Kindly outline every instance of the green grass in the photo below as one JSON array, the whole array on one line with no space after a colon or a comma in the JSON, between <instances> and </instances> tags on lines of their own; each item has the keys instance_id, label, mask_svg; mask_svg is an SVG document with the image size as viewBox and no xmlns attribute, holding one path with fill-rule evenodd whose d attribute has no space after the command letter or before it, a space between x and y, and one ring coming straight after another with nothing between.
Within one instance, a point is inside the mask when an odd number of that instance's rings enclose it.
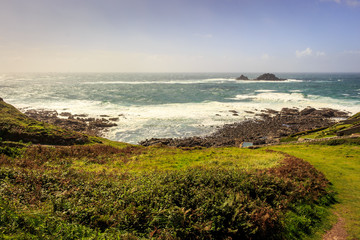
<instances>
[{"instance_id":1,"label":"green grass","mask_svg":"<svg viewBox=\"0 0 360 240\"><path fill-rule=\"evenodd\" d=\"M268 152L260 149L255 150L235 148L215 148L193 149L180 149L168 147L146 147L119 144L99 145L77 147L72 147L60 146L43 148L42 154L47 156L47 167L57 167L60 157L67 163L67 167L77 171L93 172L112 172L118 174L125 173L137 173L159 171L165 171L182 170L197 167L205 169L215 168L250 170L276 167L283 158L281 154L272 152ZM37 161L36 157L39 157L36 148L30 148L26 155L36 156L30 160ZM71 152L82 152L71 156ZM11 154L12 152L6 148L4 154L6 149ZM108 152L113 151L114 153Z\"/></svg>"},{"instance_id":2,"label":"green grass","mask_svg":"<svg viewBox=\"0 0 360 240\"><path fill-rule=\"evenodd\" d=\"M282 156L278 153L259 149L254 151L246 149L230 148L191 149L129 147L119 148L99 144L84 146L33 146L17 156L0 155L0 236L10 238L40 239L64 238L69 239L88 238L109 239L118 238L133 239L153 237L163 239L222 239L228 237L235 239L301 239L311 233L325 215L332 198L332 192L327 189L327 181L322 174L302 160ZM124 163L116 169L114 163Z\"/></svg>"},{"instance_id":3,"label":"green grass","mask_svg":"<svg viewBox=\"0 0 360 240\"><path fill-rule=\"evenodd\" d=\"M357 119L357 120L351 123L346 123L340 122L329 127L315 129L297 133L291 135L286 137L284 137L279 141L283 142L287 142L296 141L300 138L305 139L316 139L333 137L337 136L337 133L342 130L348 129L360 123L360 112L348 118L348 120L353 120Z\"/></svg>"},{"instance_id":4,"label":"green grass","mask_svg":"<svg viewBox=\"0 0 360 240\"><path fill-rule=\"evenodd\" d=\"M323 138L328 137L333 137L337 136L336 133L341 130L346 129L354 125L350 124L337 124L324 130L319 131L301 136L302 138L315 139Z\"/></svg>"},{"instance_id":5,"label":"green grass","mask_svg":"<svg viewBox=\"0 0 360 240\"><path fill-rule=\"evenodd\" d=\"M155 147L145 148L139 147L142 153L129 157L126 162L121 158L110 161L102 167L108 170L113 169L129 172L145 172L154 171L177 170L194 167L211 168L215 168L219 167L229 169L246 169L246 170L267 168L276 166L283 157L279 154L266 152L262 150L253 150L234 148L225 148L191 149L187 150L167 147ZM82 169L94 170L95 165L88 165L88 167L84 167L84 162L80 159L76 164L80 164ZM98 165L96 167L98 170L102 168Z\"/></svg>"},{"instance_id":6,"label":"green grass","mask_svg":"<svg viewBox=\"0 0 360 240\"><path fill-rule=\"evenodd\" d=\"M346 228L349 235L349 239L360 239L360 145L345 145L329 146L323 145L307 144L305 145L284 145L271 147L271 149L285 152L303 159L311 163L327 177L333 185L334 189L339 193L336 198L338 202L334 207L333 211L337 213L342 217L345 218ZM333 222L335 217L332 218Z\"/></svg>"},{"instance_id":7,"label":"green grass","mask_svg":"<svg viewBox=\"0 0 360 240\"><path fill-rule=\"evenodd\" d=\"M63 145L84 144L88 143L99 142L99 140L95 137L91 137L74 131L63 129L59 127L49 124L42 122L37 121L24 115L21 112L11 105L4 102L5 101L0 101L0 138L5 141L15 141L30 142L38 144Z\"/></svg>"}]
</instances>

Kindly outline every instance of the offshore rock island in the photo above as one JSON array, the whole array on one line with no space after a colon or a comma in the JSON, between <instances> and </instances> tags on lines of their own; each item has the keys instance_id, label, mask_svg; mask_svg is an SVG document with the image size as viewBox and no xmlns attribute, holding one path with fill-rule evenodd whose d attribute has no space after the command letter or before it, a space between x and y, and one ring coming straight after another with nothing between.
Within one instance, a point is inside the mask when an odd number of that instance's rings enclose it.
<instances>
[{"instance_id":1,"label":"offshore rock island","mask_svg":"<svg viewBox=\"0 0 360 240\"><path fill-rule=\"evenodd\" d=\"M288 79L283 79L279 78L274 74L270 73L266 73L261 75L255 79L250 79L246 76L242 75L239 77L235 79L237 80L249 80L266 81L284 81Z\"/></svg>"}]
</instances>

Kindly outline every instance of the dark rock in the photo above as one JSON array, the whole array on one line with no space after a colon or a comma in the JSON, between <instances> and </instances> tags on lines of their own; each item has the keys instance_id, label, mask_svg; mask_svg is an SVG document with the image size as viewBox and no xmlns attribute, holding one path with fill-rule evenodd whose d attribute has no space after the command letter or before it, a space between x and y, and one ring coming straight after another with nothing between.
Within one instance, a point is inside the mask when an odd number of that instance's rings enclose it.
<instances>
[{"instance_id":1,"label":"dark rock","mask_svg":"<svg viewBox=\"0 0 360 240\"><path fill-rule=\"evenodd\" d=\"M357 133L360 133L360 124L358 124L350 128L343 130L338 131L337 134L339 136L349 135Z\"/></svg>"},{"instance_id":2,"label":"dark rock","mask_svg":"<svg viewBox=\"0 0 360 240\"><path fill-rule=\"evenodd\" d=\"M247 76L241 75L240 77L236 78L236 80L249 80Z\"/></svg>"},{"instance_id":3,"label":"dark rock","mask_svg":"<svg viewBox=\"0 0 360 240\"><path fill-rule=\"evenodd\" d=\"M275 110L271 109L269 109L267 108L264 112L268 113L269 114L278 114L279 112Z\"/></svg>"},{"instance_id":4,"label":"dark rock","mask_svg":"<svg viewBox=\"0 0 360 240\"><path fill-rule=\"evenodd\" d=\"M68 117L73 115L69 112L63 112L59 114L61 115L59 116Z\"/></svg>"},{"instance_id":5,"label":"dark rock","mask_svg":"<svg viewBox=\"0 0 360 240\"><path fill-rule=\"evenodd\" d=\"M275 81L282 81L287 79L281 79L277 77L273 74L269 73L266 73L259 76L259 77L254 80L260 80Z\"/></svg>"},{"instance_id":6,"label":"dark rock","mask_svg":"<svg viewBox=\"0 0 360 240\"><path fill-rule=\"evenodd\" d=\"M102 118L103 119L89 118L79 118L89 116L86 114L75 114L73 115L69 112L64 112L60 113L60 116L68 118L59 118L56 111L47 110L39 109L41 110L30 109L25 112L25 116L26 115L40 121L46 122L52 124L59 126L65 129L73 130L78 132L93 135L101 136L102 132L106 131L106 129L110 127L116 126L118 125L106 119ZM114 121L118 121L118 118L110 118Z\"/></svg>"},{"instance_id":7,"label":"dark rock","mask_svg":"<svg viewBox=\"0 0 360 240\"><path fill-rule=\"evenodd\" d=\"M316 111L316 109L311 107L308 107L306 108L301 111L300 112L301 117L302 116L311 114L312 113L315 111Z\"/></svg>"},{"instance_id":8,"label":"dark rock","mask_svg":"<svg viewBox=\"0 0 360 240\"><path fill-rule=\"evenodd\" d=\"M282 108L280 112L280 114L286 116L293 115L297 115L299 114L299 110L294 108Z\"/></svg>"},{"instance_id":9,"label":"dark rock","mask_svg":"<svg viewBox=\"0 0 360 240\"><path fill-rule=\"evenodd\" d=\"M178 138L162 139L152 139L143 141L138 144L146 146L159 144L177 147L207 147L230 146L238 146L242 142L252 142L256 145L265 144L278 143L281 137L287 136L298 132L310 130L317 128L330 126L335 123L331 116L339 116L347 113L335 110L331 110L335 114L330 114L330 109L308 110L305 109L301 111L295 108L284 108L279 112L269 109L257 115L262 117L262 119L256 119L230 124L226 124L221 127L217 126L217 130L213 134L203 137Z\"/></svg>"},{"instance_id":10,"label":"dark rock","mask_svg":"<svg viewBox=\"0 0 360 240\"><path fill-rule=\"evenodd\" d=\"M80 118L88 117L88 114L74 114L74 117L82 117Z\"/></svg>"}]
</instances>

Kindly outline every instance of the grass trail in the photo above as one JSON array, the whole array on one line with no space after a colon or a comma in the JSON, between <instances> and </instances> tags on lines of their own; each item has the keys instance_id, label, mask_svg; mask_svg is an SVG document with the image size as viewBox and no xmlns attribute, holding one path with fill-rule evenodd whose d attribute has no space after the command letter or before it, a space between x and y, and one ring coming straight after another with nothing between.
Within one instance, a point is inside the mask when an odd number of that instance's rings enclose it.
<instances>
[{"instance_id":1,"label":"grass trail","mask_svg":"<svg viewBox=\"0 0 360 240\"><path fill-rule=\"evenodd\" d=\"M322 171L331 182L338 193L337 198L338 203L334 205L334 214L338 213L341 217L345 218L346 230L347 230L349 239L360 239L360 147L358 146L341 145L337 146L311 145L283 145L270 147L270 149L286 152L287 153L303 159L314 165L318 170ZM335 214L332 220L332 222L336 221Z\"/></svg>"}]
</instances>

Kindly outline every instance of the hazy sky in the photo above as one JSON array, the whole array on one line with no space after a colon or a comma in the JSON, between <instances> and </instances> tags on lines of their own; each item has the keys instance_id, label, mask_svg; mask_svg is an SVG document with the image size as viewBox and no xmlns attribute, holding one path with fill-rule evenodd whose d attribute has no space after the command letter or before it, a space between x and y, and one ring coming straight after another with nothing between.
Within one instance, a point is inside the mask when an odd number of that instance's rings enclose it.
<instances>
[{"instance_id":1,"label":"hazy sky","mask_svg":"<svg viewBox=\"0 0 360 240\"><path fill-rule=\"evenodd\" d=\"M322 72L326 71L360 72L360 0L0 0L0 72L266 72Z\"/></svg>"}]
</instances>

